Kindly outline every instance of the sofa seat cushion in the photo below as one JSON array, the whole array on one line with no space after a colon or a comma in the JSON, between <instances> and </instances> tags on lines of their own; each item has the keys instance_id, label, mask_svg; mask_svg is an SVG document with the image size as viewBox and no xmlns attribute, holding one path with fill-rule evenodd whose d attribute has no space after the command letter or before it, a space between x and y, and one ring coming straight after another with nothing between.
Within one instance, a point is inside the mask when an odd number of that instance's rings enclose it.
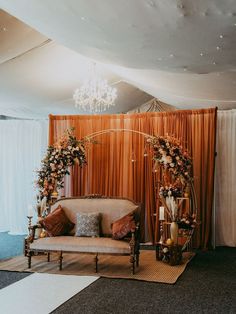
<instances>
[{"instance_id":1,"label":"sofa seat cushion","mask_svg":"<svg viewBox=\"0 0 236 314\"><path fill-rule=\"evenodd\" d=\"M50 237L42 238L35 240L30 245L30 249L35 250L44 251L42 250L48 251L52 250L53 251L57 251L85 253L107 253L114 254L112 253L121 254L130 254L130 248L129 243L123 240L119 241L120 240L114 240L110 238L93 238L83 237L63 236L58 237Z\"/></svg>"}]
</instances>

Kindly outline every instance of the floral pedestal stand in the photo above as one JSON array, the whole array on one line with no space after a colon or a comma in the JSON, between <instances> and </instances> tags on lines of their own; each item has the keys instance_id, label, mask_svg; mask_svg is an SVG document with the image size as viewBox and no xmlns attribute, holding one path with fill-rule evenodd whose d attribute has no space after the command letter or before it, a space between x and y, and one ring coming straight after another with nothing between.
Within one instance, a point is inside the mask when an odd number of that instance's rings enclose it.
<instances>
[{"instance_id":1,"label":"floral pedestal stand","mask_svg":"<svg viewBox=\"0 0 236 314\"><path fill-rule=\"evenodd\" d=\"M160 260L164 262L168 263L172 266L179 265L182 261L182 246L177 244L171 245L166 245L168 244L158 242L156 245L156 260Z\"/></svg>"}]
</instances>

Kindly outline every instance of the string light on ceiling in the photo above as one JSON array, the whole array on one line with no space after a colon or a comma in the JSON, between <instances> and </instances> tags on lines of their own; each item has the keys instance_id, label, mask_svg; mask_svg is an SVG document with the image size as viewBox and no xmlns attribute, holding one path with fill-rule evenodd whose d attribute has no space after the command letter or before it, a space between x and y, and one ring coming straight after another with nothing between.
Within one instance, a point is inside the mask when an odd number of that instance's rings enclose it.
<instances>
[{"instance_id":1,"label":"string light on ceiling","mask_svg":"<svg viewBox=\"0 0 236 314\"><path fill-rule=\"evenodd\" d=\"M83 84L80 88L76 89L75 94L74 92L73 98L75 101L75 106L84 111L92 113L99 113L105 111L112 106L115 106L115 100L117 97L117 90L114 88L108 85L107 80L99 77L96 70L96 65L97 64L93 63L89 72L89 76L87 80Z\"/></svg>"}]
</instances>

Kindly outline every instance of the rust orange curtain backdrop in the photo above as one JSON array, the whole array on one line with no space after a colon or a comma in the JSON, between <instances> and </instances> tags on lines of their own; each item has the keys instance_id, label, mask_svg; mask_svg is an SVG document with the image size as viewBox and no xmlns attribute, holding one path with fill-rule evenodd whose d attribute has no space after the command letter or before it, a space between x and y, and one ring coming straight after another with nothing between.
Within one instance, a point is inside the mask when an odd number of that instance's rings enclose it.
<instances>
[{"instance_id":1,"label":"rust orange curtain backdrop","mask_svg":"<svg viewBox=\"0 0 236 314\"><path fill-rule=\"evenodd\" d=\"M79 139L94 132L107 129L128 129L143 132L152 135L164 135L168 134L180 139L182 143L190 152L193 158L194 185L196 190L198 205L198 212L201 223L195 237L196 245L206 248L210 245L211 225L211 219L213 196L216 116L216 109L176 111L165 113L154 113L106 115L49 116L49 144L55 143L67 128L75 127L75 136ZM77 167L71 170L71 176L65 179L65 196L75 196L91 194L100 194L108 196L120 196L130 198L142 204L142 239L156 241L159 237L157 225L159 221L155 219L157 203L156 199L157 193L155 179L153 173L153 165L151 153L145 157L143 152L148 152L148 147L145 147L145 138L141 135L123 131L111 133L97 137L98 144L90 145L87 153L88 165L81 169Z\"/></svg>"}]
</instances>

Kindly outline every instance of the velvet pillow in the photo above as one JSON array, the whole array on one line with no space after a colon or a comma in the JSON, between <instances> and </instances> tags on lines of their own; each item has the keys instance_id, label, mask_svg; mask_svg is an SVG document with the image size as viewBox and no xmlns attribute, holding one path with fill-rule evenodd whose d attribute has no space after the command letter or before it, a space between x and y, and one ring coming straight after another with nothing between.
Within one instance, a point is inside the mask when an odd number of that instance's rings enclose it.
<instances>
[{"instance_id":1,"label":"velvet pillow","mask_svg":"<svg viewBox=\"0 0 236 314\"><path fill-rule=\"evenodd\" d=\"M74 223L71 222L68 218L60 205L56 208L56 209L45 218L39 221L39 222L46 231L49 236L51 237L63 235L68 234L74 227Z\"/></svg>"},{"instance_id":2,"label":"velvet pillow","mask_svg":"<svg viewBox=\"0 0 236 314\"><path fill-rule=\"evenodd\" d=\"M134 213L130 213L115 221L112 225L112 238L116 240L118 240L123 238L126 236L131 232L135 231L136 226L134 218Z\"/></svg>"},{"instance_id":3,"label":"velvet pillow","mask_svg":"<svg viewBox=\"0 0 236 314\"><path fill-rule=\"evenodd\" d=\"M77 217L76 232L75 236L82 237L99 237L100 235L100 213L77 213Z\"/></svg>"}]
</instances>

